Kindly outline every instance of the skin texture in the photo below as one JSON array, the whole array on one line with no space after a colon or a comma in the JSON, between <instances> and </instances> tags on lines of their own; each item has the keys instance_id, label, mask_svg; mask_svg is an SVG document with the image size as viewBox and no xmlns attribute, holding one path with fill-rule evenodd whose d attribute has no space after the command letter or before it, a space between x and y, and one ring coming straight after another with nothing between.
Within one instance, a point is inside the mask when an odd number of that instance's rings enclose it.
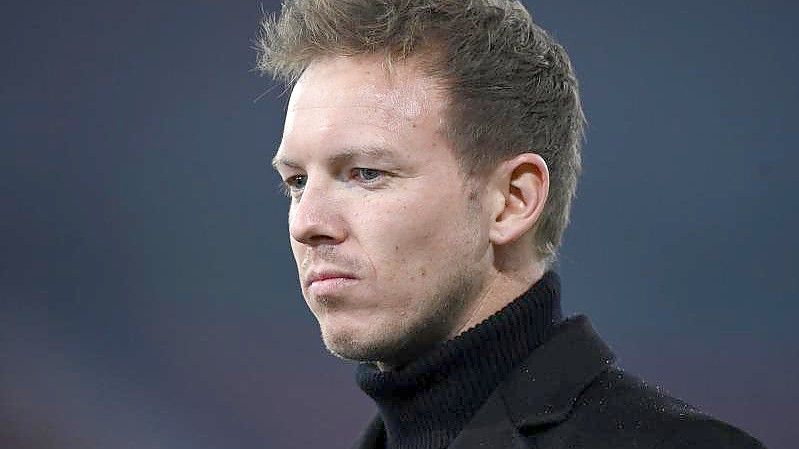
<instances>
[{"instance_id":1,"label":"skin texture","mask_svg":"<svg viewBox=\"0 0 799 449\"><path fill-rule=\"evenodd\" d=\"M315 61L304 73L293 90L287 112L283 139L273 162L290 194L289 229L292 251L297 264L303 296L319 322L324 343L331 352L346 359L378 362L383 369L397 368L478 323L518 296L543 274L543 267L534 260L531 232L546 199L548 184L547 164L535 153L524 153L498 166L494 172L482 179L465 179L454 150L440 129L447 104L443 90L410 61L399 62L390 75L377 57L336 57Z\"/></svg>"}]
</instances>

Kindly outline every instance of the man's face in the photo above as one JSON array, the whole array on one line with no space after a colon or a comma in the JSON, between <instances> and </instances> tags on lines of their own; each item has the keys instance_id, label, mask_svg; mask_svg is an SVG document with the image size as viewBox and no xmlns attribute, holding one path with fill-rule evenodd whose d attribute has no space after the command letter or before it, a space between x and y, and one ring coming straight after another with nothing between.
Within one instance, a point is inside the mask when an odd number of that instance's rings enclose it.
<instances>
[{"instance_id":1,"label":"man's face","mask_svg":"<svg viewBox=\"0 0 799 449\"><path fill-rule=\"evenodd\" d=\"M303 296L319 322L325 344L331 352L345 358L401 364L455 334L466 321L484 285L490 262L487 219L480 206L479 191L463 177L451 143L442 134L445 100L439 86L410 63L399 63L391 76L383 69L381 59L369 57L351 58L338 57L312 63L295 86L288 107L282 142L274 162L290 193L289 228L292 251L297 264Z\"/></svg>"}]
</instances>

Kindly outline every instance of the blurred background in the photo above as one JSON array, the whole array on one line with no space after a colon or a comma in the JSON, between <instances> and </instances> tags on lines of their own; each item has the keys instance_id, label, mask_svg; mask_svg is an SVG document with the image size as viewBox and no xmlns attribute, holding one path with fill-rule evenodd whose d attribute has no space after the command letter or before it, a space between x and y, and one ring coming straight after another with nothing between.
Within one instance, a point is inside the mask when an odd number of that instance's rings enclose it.
<instances>
[{"instance_id":1,"label":"blurred background","mask_svg":"<svg viewBox=\"0 0 799 449\"><path fill-rule=\"evenodd\" d=\"M353 366L325 354L316 324L300 296L286 233L286 204L268 163L279 141L285 102L281 88L254 74L252 42L261 12L280 8L273 1L66 1L4 2L0 9L0 320L0 446L4 448L171 448L346 448L373 414L373 403L354 385ZM586 314L619 355L621 366L755 435L773 449L792 448L797 439L799 359L795 320L799 310L797 168L799 164L796 3L785 1L589 1L527 2L537 20L567 47L581 80L588 125L583 177L560 264L566 312Z\"/></svg>"}]
</instances>

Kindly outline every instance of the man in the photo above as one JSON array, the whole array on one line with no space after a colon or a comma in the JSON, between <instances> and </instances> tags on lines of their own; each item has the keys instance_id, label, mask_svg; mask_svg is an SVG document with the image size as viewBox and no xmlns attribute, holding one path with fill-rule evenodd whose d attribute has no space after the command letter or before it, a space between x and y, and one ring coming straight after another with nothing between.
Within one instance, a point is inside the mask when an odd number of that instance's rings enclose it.
<instances>
[{"instance_id":1,"label":"man","mask_svg":"<svg viewBox=\"0 0 799 449\"><path fill-rule=\"evenodd\" d=\"M360 387L377 402L379 413L355 447L366 448L705 448L757 448L763 446L741 431L709 417L612 366L613 356L583 317L561 319L558 278L551 268L566 225L579 171L583 119L576 80L565 51L534 23L520 2L502 0L297 0L286 2L279 18L265 18L259 42L259 69L287 82L292 88L282 141L273 162L290 196L289 233L305 300L319 322L325 346L341 358L362 361L357 376Z\"/></svg>"}]
</instances>

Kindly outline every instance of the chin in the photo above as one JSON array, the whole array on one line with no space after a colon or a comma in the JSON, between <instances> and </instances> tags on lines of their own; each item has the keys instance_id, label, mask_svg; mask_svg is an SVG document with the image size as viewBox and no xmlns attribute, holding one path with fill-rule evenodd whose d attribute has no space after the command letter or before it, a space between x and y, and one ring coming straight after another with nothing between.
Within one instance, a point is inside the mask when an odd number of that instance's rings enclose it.
<instances>
[{"instance_id":1,"label":"chin","mask_svg":"<svg viewBox=\"0 0 799 449\"><path fill-rule=\"evenodd\" d=\"M389 354L394 352L399 348L391 340L390 335L387 331L387 326L382 323L374 323L368 324L364 321L352 318L340 319L332 319L328 316L324 321L320 321L321 335L325 346L331 354L343 359L362 362L381 361Z\"/></svg>"},{"instance_id":2,"label":"chin","mask_svg":"<svg viewBox=\"0 0 799 449\"><path fill-rule=\"evenodd\" d=\"M362 362L375 361L379 360L380 356L369 346L363 344L357 340L341 336L342 335L328 336L323 334L323 341L327 350L335 356L346 360Z\"/></svg>"},{"instance_id":3,"label":"chin","mask_svg":"<svg viewBox=\"0 0 799 449\"><path fill-rule=\"evenodd\" d=\"M364 328L363 323L352 323L349 319L350 323L332 323L329 319L323 325L320 321L321 334L324 345L331 354L343 359L357 361L372 361L376 360L373 348L374 344L373 339L368 337L369 330Z\"/></svg>"},{"instance_id":4,"label":"chin","mask_svg":"<svg viewBox=\"0 0 799 449\"><path fill-rule=\"evenodd\" d=\"M350 321L348 326L339 325L334 327L330 321L321 326L323 343L330 353L342 359L361 362L380 362L397 366L404 364L430 349L445 338L435 332L431 332L430 327L424 326L419 329L401 327L397 328L397 322L393 320L388 323L375 323L365 326L363 320L355 323Z\"/></svg>"}]
</instances>

